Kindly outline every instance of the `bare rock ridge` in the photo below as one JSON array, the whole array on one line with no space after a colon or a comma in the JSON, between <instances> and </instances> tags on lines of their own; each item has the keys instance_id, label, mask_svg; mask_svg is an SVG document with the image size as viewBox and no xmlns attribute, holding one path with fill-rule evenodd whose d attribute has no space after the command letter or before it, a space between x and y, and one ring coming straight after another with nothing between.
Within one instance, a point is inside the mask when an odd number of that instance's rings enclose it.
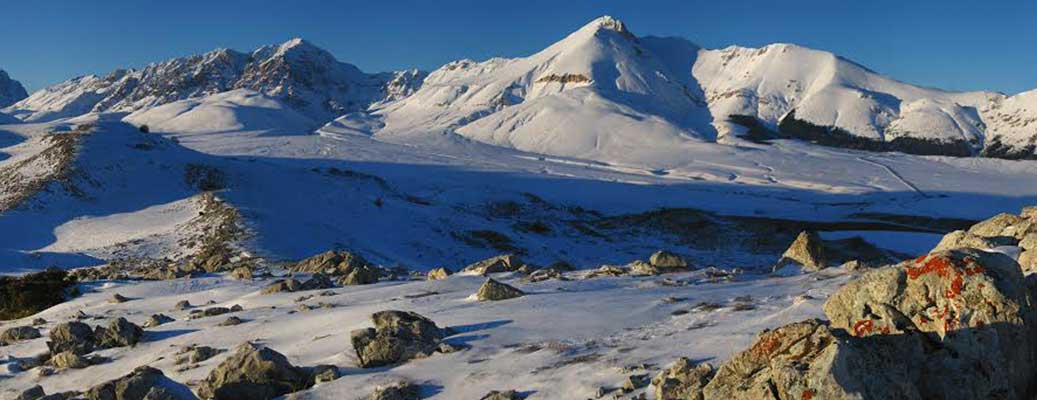
<instances>
[{"instance_id":1,"label":"bare rock ridge","mask_svg":"<svg viewBox=\"0 0 1037 400\"><path fill-rule=\"evenodd\" d=\"M11 78L6 71L0 69L0 108L6 107L28 97L28 95L21 83Z\"/></svg>"}]
</instances>

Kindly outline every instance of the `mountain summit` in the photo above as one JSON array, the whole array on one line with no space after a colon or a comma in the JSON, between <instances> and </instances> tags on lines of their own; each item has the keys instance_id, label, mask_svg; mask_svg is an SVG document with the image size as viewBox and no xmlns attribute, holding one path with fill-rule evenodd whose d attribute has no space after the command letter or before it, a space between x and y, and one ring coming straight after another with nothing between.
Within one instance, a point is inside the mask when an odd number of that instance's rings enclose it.
<instances>
[{"instance_id":1,"label":"mountain summit","mask_svg":"<svg viewBox=\"0 0 1037 400\"><path fill-rule=\"evenodd\" d=\"M0 108L10 105L27 97L28 95L25 89L18 81L11 79L9 75L4 71L0 69Z\"/></svg>"}]
</instances>

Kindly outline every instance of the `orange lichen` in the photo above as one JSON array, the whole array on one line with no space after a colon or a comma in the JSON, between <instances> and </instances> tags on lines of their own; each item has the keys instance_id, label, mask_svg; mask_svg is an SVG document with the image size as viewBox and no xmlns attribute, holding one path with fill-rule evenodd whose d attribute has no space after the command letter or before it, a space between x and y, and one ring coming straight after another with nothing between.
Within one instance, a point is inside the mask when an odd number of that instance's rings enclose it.
<instances>
[{"instance_id":1,"label":"orange lichen","mask_svg":"<svg viewBox=\"0 0 1037 400\"><path fill-rule=\"evenodd\" d=\"M963 276L957 273L951 283L950 287L945 292L945 297L949 299L954 299L957 295L961 294L964 285Z\"/></svg>"},{"instance_id":2,"label":"orange lichen","mask_svg":"<svg viewBox=\"0 0 1037 400\"><path fill-rule=\"evenodd\" d=\"M780 339L774 334L763 336L750 350L751 353L757 356L769 356L780 344Z\"/></svg>"},{"instance_id":3,"label":"orange lichen","mask_svg":"<svg viewBox=\"0 0 1037 400\"><path fill-rule=\"evenodd\" d=\"M874 327L874 321L866 319L864 320L860 320L855 323L853 327L853 335L859 337L864 336L872 331Z\"/></svg>"},{"instance_id":4,"label":"orange lichen","mask_svg":"<svg viewBox=\"0 0 1037 400\"><path fill-rule=\"evenodd\" d=\"M951 270L954 266L953 262L948 258L940 256L929 257L925 262L918 262L921 266L912 267L908 267L906 271L910 279L916 279L925 274L934 273L941 277L945 277L949 276Z\"/></svg>"},{"instance_id":5,"label":"orange lichen","mask_svg":"<svg viewBox=\"0 0 1037 400\"><path fill-rule=\"evenodd\" d=\"M815 393L812 389L807 389L802 392L801 396L801 400L812 400Z\"/></svg>"}]
</instances>

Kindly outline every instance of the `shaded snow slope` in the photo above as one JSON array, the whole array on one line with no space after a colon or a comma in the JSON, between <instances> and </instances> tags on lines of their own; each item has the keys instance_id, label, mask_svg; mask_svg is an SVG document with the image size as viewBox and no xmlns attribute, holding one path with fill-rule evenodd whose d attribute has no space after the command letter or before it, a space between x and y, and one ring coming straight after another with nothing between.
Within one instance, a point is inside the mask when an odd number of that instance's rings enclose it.
<instances>
[{"instance_id":1,"label":"shaded snow slope","mask_svg":"<svg viewBox=\"0 0 1037 400\"><path fill-rule=\"evenodd\" d=\"M152 132L159 132L183 134L196 134L238 132L286 132L301 133L316 127L318 123L272 97L247 89L238 89L205 97L178 101L160 106L146 109L128 115L124 120L138 126L147 125Z\"/></svg>"}]
</instances>

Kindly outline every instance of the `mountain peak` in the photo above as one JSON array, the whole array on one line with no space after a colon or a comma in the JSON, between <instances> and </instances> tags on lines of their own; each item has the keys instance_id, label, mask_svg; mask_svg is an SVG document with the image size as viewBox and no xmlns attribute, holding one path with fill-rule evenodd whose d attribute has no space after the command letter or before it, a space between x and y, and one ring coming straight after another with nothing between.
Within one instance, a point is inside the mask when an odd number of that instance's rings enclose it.
<instances>
[{"instance_id":1,"label":"mountain peak","mask_svg":"<svg viewBox=\"0 0 1037 400\"><path fill-rule=\"evenodd\" d=\"M27 97L27 93L22 85L17 81L10 78L6 71L0 69L0 108L10 105Z\"/></svg>"},{"instance_id":2,"label":"mountain peak","mask_svg":"<svg viewBox=\"0 0 1037 400\"><path fill-rule=\"evenodd\" d=\"M583 30L590 30L594 31L605 30L609 30L614 31L628 37L632 37L633 35L627 28L623 22L609 15L605 15L595 19L580 29Z\"/></svg>"}]
</instances>

